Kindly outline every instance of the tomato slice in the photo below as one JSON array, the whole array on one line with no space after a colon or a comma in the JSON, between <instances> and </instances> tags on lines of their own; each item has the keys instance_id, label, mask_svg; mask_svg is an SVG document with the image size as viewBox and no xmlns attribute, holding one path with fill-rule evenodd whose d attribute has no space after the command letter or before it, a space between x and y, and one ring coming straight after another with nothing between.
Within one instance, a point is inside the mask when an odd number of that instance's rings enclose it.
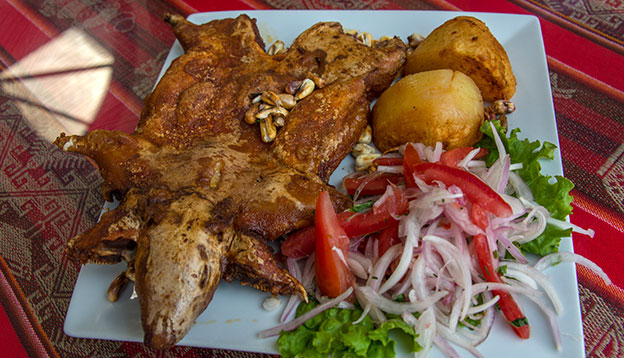
<instances>
[{"instance_id":1,"label":"tomato slice","mask_svg":"<svg viewBox=\"0 0 624 358\"><path fill-rule=\"evenodd\" d=\"M528 339L530 336L530 327L526 318L520 307L508 291L502 290L493 290L493 294L500 296L498 304L503 314L515 332L517 336L523 339ZM482 234L474 235L473 242L473 249L477 258L482 271L485 277L488 282L502 283L501 279L494 267L493 258L487 240L486 236Z\"/></svg>"},{"instance_id":2,"label":"tomato slice","mask_svg":"<svg viewBox=\"0 0 624 358\"><path fill-rule=\"evenodd\" d=\"M489 219L488 214L482 206L478 203L473 203L471 208L470 215L472 222L477 226L485 231L489 223Z\"/></svg>"},{"instance_id":3,"label":"tomato slice","mask_svg":"<svg viewBox=\"0 0 624 358\"><path fill-rule=\"evenodd\" d=\"M343 293L348 287L352 286L355 281L354 275L345 264L348 252L349 244L349 239L339 223L338 219L331 202L328 192L324 191L320 195L316 205L315 218L316 235L315 239L315 271L317 284L322 294L329 297L336 297ZM340 251L345 261L340 256L336 250Z\"/></svg>"},{"instance_id":4,"label":"tomato slice","mask_svg":"<svg viewBox=\"0 0 624 358\"><path fill-rule=\"evenodd\" d=\"M416 149L411 143L407 143L405 147L403 158L403 174L405 182L406 187L410 188L417 186L415 181L413 175L411 175L412 171L411 169L414 165L422 163L420 155Z\"/></svg>"},{"instance_id":5,"label":"tomato slice","mask_svg":"<svg viewBox=\"0 0 624 358\"><path fill-rule=\"evenodd\" d=\"M399 238L399 234L398 230L399 226L397 222L381 231L378 237L378 252L379 258L391 247L401 242Z\"/></svg>"},{"instance_id":6,"label":"tomato slice","mask_svg":"<svg viewBox=\"0 0 624 358\"><path fill-rule=\"evenodd\" d=\"M316 231L314 225L310 225L291 234L284 241L281 246L281 253L286 256L292 258L298 258L310 255L315 249L315 241Z\"/></svg>"},{"instance_id":7,"label":"tomato slice","mask_svg":"<svg viewBox=\"0 0 624 358\"><path fill-rule=\"evenodd\" d=\"M384 193L389 183L397 184L403 181L403 177L399 174L383 173L366 183L364 187L360 190L360 195L368 196L373 195L380 195ZM374 174L368 174L356 177L347 177L343 179L343 184L348 194L354 195L356 191L369 175L376 175Z\"/></svg>"},{"instance_id":8,"label":"tomato slice","mask_svg":"<svg viewBox=\"0 0 624 358\"><path fill-rule=\"evenodd\" d=\"M349 238L357 237L379 231L399 222L394 217L401 215L407 212L409 205L404 193L401 189L393 185L388 185L386 191L382 197L378 200L381 204L374 206L372 210L364 213L355 213L348 210L336 215L341 226ZM286 257L297 258L306 256L314 252L316 232L315 226L311 226L300 230L292 234L282 243L281 251Z\"/></svg>"},{"instance_id":9,"label":"tomato slice","mask_svg":"<svg viewBox=\"0 0 624 358\"><path fill-rule=\"evenodd\" d=\"M398 223L397 216L402 215L407 212L409 205L404 193L401 189L394 185L388 185L384 194L374 205L372 210L352 217L341 225L349 237L356 237L382 230L394 224Z\"/></svg>"},{"instance_id":10,"label":"tomato slice","mask_svg":"<svg viewBox=\"0 0 624 358\"><path fill-rule=\"evenodd\" d=\"M464 170L436 163L421 163L411 167L412 175L416 175L422 177L425 182L430 184L436 181L440 181L448 186L455 185L461 189L464 194L471 203L478 203L488 212L500 217L507 217L512 215L512 209L497 192L491 188L478 177Z\"/></svg>"},{"instance_id":11,"label":"tomato slice","mask_svg":"<svg viewBox=\"0 0 624 358\"><path fill-rule=\"evenodd\" d=\"M470 147L461 147L457 148L443 152L440 158L440 163L449 166L455 167L462 160L472 151L476 148ZM488 155L489 151L485 148L481 148L474 158L475 159L479 159L484 157Z\"/></svg>"}]
</instances>

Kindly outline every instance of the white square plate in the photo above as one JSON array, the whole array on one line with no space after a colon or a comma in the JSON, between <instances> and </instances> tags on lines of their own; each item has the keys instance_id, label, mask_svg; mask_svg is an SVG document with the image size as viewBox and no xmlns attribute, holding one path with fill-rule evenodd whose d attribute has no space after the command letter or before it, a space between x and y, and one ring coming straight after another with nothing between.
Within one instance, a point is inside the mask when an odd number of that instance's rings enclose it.
<instances>
[{"instance_id":1,"label":"white square plate","mask_svg":"<svg viewBox=\"0 0 624 358\"><path fill-rule=\"evenodd\" d=\"M316 22L325 21L340 21L345 28L369 32L375 38L397 35L403 39L415 32L425 36L448 19L461 15L472 15L484 21L506 50L517 78L517 94L512 98L518 109L509 117L510 127L522 128L522 136L558 144L558 139L545 53L538 19L532 16L504 14L424 11L247 11L251 18L256 18L259 29L267 45L278 39L290 44L296 36ZM268 294L243 286L223 282L218 288L212 302L180 344L189 346L219 348L269 353L277 353L276 338L259 339L256 334L261 330L277 325L282 310L267 312L260 306ZM529 301L522 302L531 325L532 335L528 342L518 339L500 316L497 320L490 336L478 349L487 357L543 357L580 358L585 356L576 274L574 264L563 263L546 271L560 295L565 311L558 319L563 338L563 351L557 353L548 322L543 313ZM143 338L138 301L129 299L131 289L126 289L116 304L106 300L106 291L113 278L124 269L125 263L113 266L85 265L79 274L66 317L64 329L69 336L142 342ZM214 19L234 17L242 12L193 13L188 19L195 23L204 23ZM557 151L555 160L544 164L545 173L562 175L561 154ZM335 185L352 167L352 160L348 156L329 181ZM176 42L172 48L160 76L173 60L183 53L181 46ZM561 251L572 251L572 239L563 239L561 245ZM400 344L397 357L411 357ZM471 356L466 350L456 348L462 357ZM443 356L437 348L430 355L434 358Z\"/></svg>"}]
</instances>

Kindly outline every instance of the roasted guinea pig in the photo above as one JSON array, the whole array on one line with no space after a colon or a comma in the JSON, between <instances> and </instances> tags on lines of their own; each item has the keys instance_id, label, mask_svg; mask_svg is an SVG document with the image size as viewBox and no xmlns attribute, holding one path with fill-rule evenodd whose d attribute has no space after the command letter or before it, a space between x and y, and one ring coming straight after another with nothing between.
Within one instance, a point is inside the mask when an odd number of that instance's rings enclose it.
<instances>
[{"instance_id":1,"label":"roasted guinea pig","mask_svg":"<svg viewBox=\"0 0 624 358\"><path fill-rule=\"evenodd\" d=\"M134 280L139 300L146 345L160 349L173 346L186 334L199 314L207 307L221 279L234 280L274 294L307 296L302 285L279 266L265 240L272 240L311 223L316 199L320 191L329 191L336 209L341 210L349 206L349 199L327 184L328 178L355 142L366 125L371 101L394 80L405 62L405 45L397 38L367 46L344 34L339 23L319 23L302 33L286 52L268 55L255 23L247 15L195 25L174 14L165 17L185 50L172 64L146 101L135 133L96 130L84 136L59 136L54 143L61 149L86 155L95 161L104 179L103 194L106 199L120 198L119 207L104 214L92 229L70 240L67 247L69 256L83 263L115 263L125 259L129 269L115 280L109 291L109 298L115 300L120 287L129 280ZM280 119L284 122L272 141L265 141L257 124L244 121L259 93L286 93L305 79L313 80L317 89L303 97Z\"/></svg>"}]
</instances>

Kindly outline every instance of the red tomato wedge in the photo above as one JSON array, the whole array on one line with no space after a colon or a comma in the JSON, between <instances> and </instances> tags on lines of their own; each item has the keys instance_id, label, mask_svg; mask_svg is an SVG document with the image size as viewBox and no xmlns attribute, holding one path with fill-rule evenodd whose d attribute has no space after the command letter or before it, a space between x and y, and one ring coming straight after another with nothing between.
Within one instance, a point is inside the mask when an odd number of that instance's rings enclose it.
<instances>
[{"instance_id":1,"label":"red tomato wedge","mask_svg":"<svg viewBox=\"0 0 624 358\"><path fill-rule=\"evenodd\" d=\"M378 255L381 256L391 247L401 242L398 231L399 226L398 222L382 230L378 237Z\"/></svg>"},{"instance_id":2,"label":"red tomato wedge","mask_svg":"<svg viewBox=\"0 0 624 358\"><path fill-rule=\"evenodd\" d=\"M346 261L349 245L349 239L340 225L332 204L329 194L324 191L320 195L317 201L315 215L315 225L316 229L315 246L315 271L317 284L322 294L329 297L336 297L352 286L355 280L354 275L346 265ZM340 257L340 253L336 251L340 251L345 261Z\"/></svg>"},{"instance_id":3,"label":"red tomato wedge","mask_svg":"<svg viewBox=\"0 0 624 358\"><path fill-rule=\"evenodd\" d=\"M311 225L290 234L281 246L281 253L290 258L298 258L307 256L315 251L315 242L316 232L315 225ZM349 219L357 214L348 210L341 213L337 214L338 220L341 224L341 225Z\"/></svg>"},{"instance_id":4,"label":"red tomato wedge","mask_svg":"<svg viewBox=\"0 0 624 358\"><path fill-rule=\"evenodd\" d=\"M507 217L512 215L512 209L504 200L501 196L478 177L464 170L436 163L421 163L411 167L412 174L421 177L426 183L430 184L436 181L440 181L448 186L455 185L461 189L464 194L471 203L478 203L488 212L500 217Z\"/></svg>"},{"instance_id":5,"label":"red tomato wedge","mask_svg":"<svg viewBox=\"0 0 624 358\"><path fill-rule=\"evenodd\" d=\"M399 166L403 165L403 158L401 157L380 157L372 161L374 164L380 166Z\"/></svg>"},{"instance_id":6,"label":"red tomato wedge","mask_svg":"<svg viewBox=\"0 0 624 358\"><path fill-rule=\"evenodd\" d=\"M407 188L415 187L417 186L413 176L411 168L415 165L422 163L422 161L418 152L414 146L410 143L407 143L405 147L403 158L403 173L405 184Z\"/></svg>"},{"instance_id":7,"label":"red tomato wedge","mask_svg":"<svg viewBox=\"0 0 624 358\"><path fill-rule=\"evenodd\" d=\"M354 216L342 224L345 231L350 238L360 236L381 230L399 222L395 217L407 213L408 207L408 202L402 190L396 186L392 184L388 185L384 194L374 205L370 211Z\"/></svg>"},{"instance_id":8,"label":"red tomato wedge","mask_svg":"<svg viewBox=\"0 0 624 358\"><path fill-rule=\"evenodd\" d=\"M462 160L472 151L476 148L470 147L461 147L457 148L443 152L440 158L440 163L449 166L455 167ZM474 158L475 159L479 159L484 157L488 155L489 151L485 148L481 148Z\"/></svg>"},{"instance_id":9,"label":"red tomato wedge","mask_svg":"<svg viewBox=\"0 0 624 358\"><path fill-rule=\"evenodd\" d=\"M528 339L530 336L530 327L526 318L520 307L508 291L502 290L492 290L493 294L500 296L498 304L503 314L515 332L517 336L523 339ZM478 233L473 240L473 249L485 278L488 282L503 283L494 267L492 254L489 248L486 236Z\"/></svg>"},{"instance_id":10,"label":"red tomato wedge","mask_svg":"<svg viewBox=\"0 0 624 358\"><path fill-rule=\"evenodd\" d=\"M348 210L336 215L341 226L349 238L356 237L382 230L399 222L394 217L401 215L407 212L408 208L408 202L402 190L394 185L388 185L386 191L383 196L384 200L378 199L379 205L374 206L372 210L364 213L355 213ZM283 243L281 247L281 251L286 257L297 258L306 256L314 252L316 232L315 226L311 226L291 234Z\"/></svg>"},{"instance_id":11,"label":"red tomato wedge","mask_svg":"<svg viewBox=\"0 0 624 358\"><path fill-rule=\"evenodd\" d=\"M397 184L403 181L403 177L399 174L383 173L366 183L359 193L361 195L367 196L376 195L380 195L384 193L389 182L390 183ZM343 184L348 194L354 195L357 190L370 174L353 177L345 177L343 180Z\"/></svg>"}]
</instances>

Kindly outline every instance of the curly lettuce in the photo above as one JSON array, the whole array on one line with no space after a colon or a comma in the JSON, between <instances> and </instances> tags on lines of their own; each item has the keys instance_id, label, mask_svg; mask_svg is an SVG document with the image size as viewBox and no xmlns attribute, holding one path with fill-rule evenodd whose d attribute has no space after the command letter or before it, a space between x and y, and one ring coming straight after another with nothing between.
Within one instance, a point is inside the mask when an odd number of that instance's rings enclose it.
<instances>
[{"instance_id":1,"label":"curly lettuce","mask_svg":"<svg viewBox=\"0 0 624 358\"><path fill-rule=\"evenodd\" d=\"M331 308L309 320L293 331L282 331L277 342L280 353L285 358L324 358L330 355L335 358L354 358L358 357L387 358L395 357L395 340L389 337L389 332L395 330L405 333L411 340L411 351L415 352L422 349L416 341L417 335L413 328L399 318L393 318L386 321L376 328L371 318L367 316L356 324L352 324L362 315L362 310L358 308L353 309ZM301 315L317 306L317 302L312 301L308 303L302 303L297 307L296 316Z\"/></svg>"}]
</instances>

